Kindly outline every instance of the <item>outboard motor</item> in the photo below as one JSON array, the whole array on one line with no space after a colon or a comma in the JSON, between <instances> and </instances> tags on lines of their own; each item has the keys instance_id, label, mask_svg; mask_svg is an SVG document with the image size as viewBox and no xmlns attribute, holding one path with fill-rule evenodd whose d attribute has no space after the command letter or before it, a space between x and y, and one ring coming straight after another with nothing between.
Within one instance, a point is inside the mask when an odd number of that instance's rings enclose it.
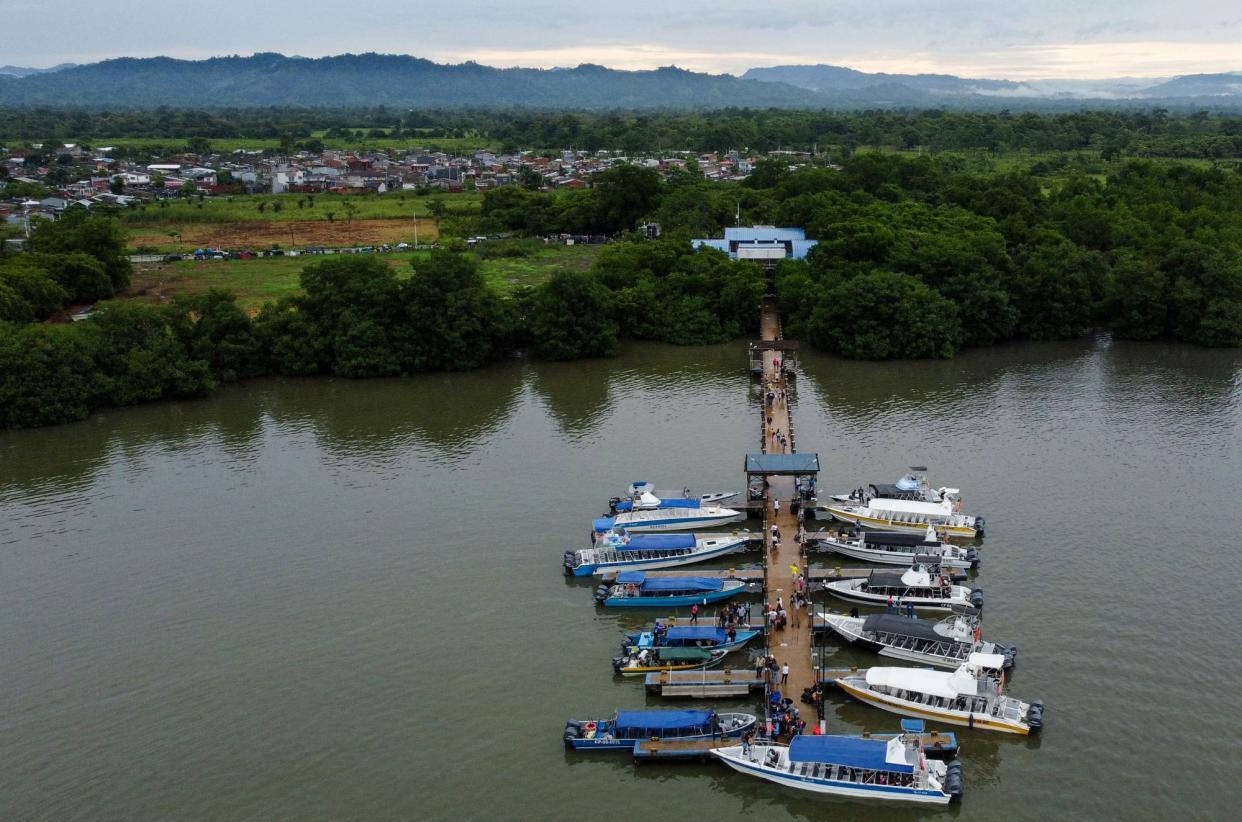
<instances>
[{"instance_id":1,"label":"outboard motor","mask_svg":"<svg viewBox=\"0 0 1242 822\"><path fill-rule=\"evenodd\" d=\"M572 747L573 741L581 737L581 728L580 723L570 719L565 726L563 737L566 747Z\"/></svg>"},{"instance_id":2,"label":"outboard motor","mask_svg":"<svg viewBox=\"0 0 1242 822\"><path fill-rule=\"evenodd\" d=\"M1031 733L1039 732L1042 728L1043 724L1043 719L1044 705L1041 700L1033 700L1030 704L1028 710L1026 720Z\"/></svg>"},{"instance_id":3,"label":"outboard motor","mask_svg":"<svg viewBox=\"0 0 1242 822\"><path fill-rule=\"evenodd\" d=\"M971 606L979 610L983 610L984 600L983 593L981 588L976 588L971 591L970 598L970 602Z\"/></svg>"},{"instance_id":4,"label":"outboard motor","mask_svg":"<svg viewBox=\"0 0 1242 822\"><path fill-rule=\"evenodd\" d=\"M566 575L572 575L573 570L576 566L577 553L572 550L566 550L563 555L563 562L564 570Z\"/></svg>"},{"instance_id":5,"label":"outboard motor","mask_svg":"<svg viewBox=\"0 0 1242 822\"><path fill-rule=\"evenodd\" d=\"M595 590L595 598L597 603L601 604L608 598L610 586L606 584L602 584Z\"/></svg>"},{"instance_id":6,"label":"outboard motor","mask_svg":"<svg viewBox=\"0 0 1242 822\"><path fill-rule=\"evenodd\" d=\"M1010 644L999 647L999 652L1005 657L1004 670L1011 670L1016 664L1016 658L1018 650L1017 646L1013 644Z\"/></svg>"},{"instance_id":7,"label":"outboard motor","mask_svg":"<svg viewBox=\"0 0 1242 822\"><path fill-rule=\"evenodd\" d=\"M977 549L973 548L968 548L966 551L966 558L972 568L976 568L980 565L981 559L980 555Z\"/></svg>"},{"instance_id":8,"label":"outboard motor","mask_svg":"<svg viewBox=\"0 0 1242 822\"><path fill-rule=\"evenodd\" d=\"M856 607L852 607L849 612L849 616L856 619L859 618L859 609Z\"/></svg>"},{"instance_id":9,"label":"outboard motor","mask_svg":"<svg viewBox=\"0 0 1242 822\"><path fill-rule=\"evenodd\" d=\"M617 512L617 507L622 500L618 497L615 496L610 498L608 502L609 508L609 516L615 516Z\"/></svg>"},{"instance_id":10,"label":"outboard motor","mask_svg":"<svg viewBox=\"0 0 1242 822\"><path fill-rule=\"evenodd\" d=\"M984 516L975 516L975 523L976 537L981 539L985 537L986 522Z\"/></svg>"},{"instance_id":11,"label":"outboard motor","mask_svg":"<svg viewBox=\"0 0 1242 822\"><path fill-rule=\"evenodd\" d=\"M612 664L615 672L620 673L622 668L626 661L626 658L624 657L612 658Z\"/></svg>"},{"instance_id":12,"label":"outboard motor","mask_svg":"<svg viewBox=\"0 0 1242 822\"><path fill-rule=\"evenodd\" d=\"M943 787L945 792L950 795L950 803L960 803L964 789L964 783L961 762L957 758L948 763Z\"/></svg>"}]
</instances>

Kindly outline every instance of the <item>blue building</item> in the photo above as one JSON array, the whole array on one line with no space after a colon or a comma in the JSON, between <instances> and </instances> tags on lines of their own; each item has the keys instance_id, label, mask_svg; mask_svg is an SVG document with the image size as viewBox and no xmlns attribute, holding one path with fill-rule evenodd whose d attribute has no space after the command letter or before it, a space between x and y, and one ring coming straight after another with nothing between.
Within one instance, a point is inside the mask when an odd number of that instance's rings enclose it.
<instances>
[{"instance_id":1,"label":"blue building","mask_svg":"<svg viewBox=\"0 0 1242 822\"><path fill-rule=\"evenodd\" d=\"M726 252L733 260L750 260L769 267L782 259L800 260L805 258L809 250L818 243L814 240L807 240L803 228L781 228L770 226L726 228L724 239L696 239L691 241L695 248L706 246Z\"/></svg>"}]
</instances>

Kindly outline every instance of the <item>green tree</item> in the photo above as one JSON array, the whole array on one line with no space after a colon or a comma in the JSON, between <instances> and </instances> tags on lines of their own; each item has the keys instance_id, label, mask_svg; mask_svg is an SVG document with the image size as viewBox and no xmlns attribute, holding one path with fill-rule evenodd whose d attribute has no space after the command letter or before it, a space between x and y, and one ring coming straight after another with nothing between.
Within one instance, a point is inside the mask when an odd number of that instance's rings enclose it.
<instances>
[{"instance_id":1,"label":"green tree","mask_svg":"<svg viewBox=\"0 0 1242 822\"><path fill-rule=\"evenodd\" d=\"M593 190L596 212L596 225L601 232L611 234L619 231L632 229L638 220L651 214L657 206L661 192L661 183L658 173L653 169L627 165L611 169L597 176Z\"/></svg>"},{"instance_id":2,"label":"green tree","mask_svg":"<svg viewBox=\"0 0 1242 822\"><path fill-rule=\"evenodd\" d=\"M956 306L914 277L894 272L876 271L841 282L823 294L808 323L808 330L815 345L835 351L845 357L860 359L948 358L954 354L960 335Z\"/></svg>"},{"instance_id":3,"label":"green tree","mask_svg":"<svg viewBox=\"0 0 1242 822\"><path fill-rule=\"evenodd\" d=\"M505 308L483 278L473 257L459 252L435 249L428 258L412 260L413 274L401 286L401 301L405 314L402 363L404 371L459 370L477 367L499 354L510 324Z\"/></svg>"},{"instance_id":4,"label":"green tree","mask_svg":"<svg viewBox=\"0 0 1242 822\"><path fill-rule=\"evenodd\" d=\"M616 355L618 348L618 326L611 316L609 292L590 273L566 271L557 273L535 290L528 309L527 323L535 355L542 359L563 360Z\"/></svg>"}]
</instances>

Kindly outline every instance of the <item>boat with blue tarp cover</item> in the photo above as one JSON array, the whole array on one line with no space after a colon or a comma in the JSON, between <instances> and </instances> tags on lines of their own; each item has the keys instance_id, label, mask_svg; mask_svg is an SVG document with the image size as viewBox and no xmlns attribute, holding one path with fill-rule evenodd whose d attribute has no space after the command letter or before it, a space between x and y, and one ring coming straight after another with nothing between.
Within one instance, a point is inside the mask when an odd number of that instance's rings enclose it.
<instances>
[{"instance_id":1,"label":"boat with blue tarp cover","mask_svg":"<svg viewBox=\"0 0 1242 822\"><path fill-rule=\"evenodd\" d=\"M711 752L736 771L800 790L858 798L892 800L944 805L960 799L963 788L961 764L957 760L947 763L930 759L921 750L921 734L904 732L887 740L856 736L796 735L788 745L767 742L716 748Z\"/></svg>"},{"instance_id":2,"label":"boat with blue tarp cover","mask_svg":"<svg viewBox=\"0 0 1242 822\"><path fill-rule=\"evenodd\" d=\"M668 607L702 605L725 600L743 591L746 584L742 581L699 576L653 577L639 571L626 571L618 574L612 583L600 584L595 593L596 602L606 607Z\"/></svg>"},{"instance_id":3,"label":"boat with blue tarp cover","mask_svg":"<svg viewBox=\"0 0 1242 822\"><path fill-rule=\"evenodd\" d=\"M668 568L713 559L741 549L745 544L745 538L733 536L714 536L677 533L673 534L641 533L632 535L619 531L611 530L597 537L595 547L574 551L566 551L563 556L563 565L566 574L575 576L600 575L615 571Z\"/></svg>"},{"instance_id":4,"label":"boat with blue tarp cover","mask_svg":"<svg viewBox=\"0 0 1242 822\"><path fill-rule=\"evenodd\" d=\"M655 509L645 509L619 513L614 516L596 518L592 524L594 535L615 529L629 531L672 531L714 527L745 519L746 514L733 509L715 506L698 506Z\"/></svg>"},{"instance_id":5,"label":"boat with blue tarp cover","mask_svg":"<svg viewBox=\"0 0 1242 822\"><path fill-rule=\"evenodd\" d=\"M692 647L712 649L734 650L743 646L762 632L758 630L734 627L728 628L707 625L669 626L657 620L653 629L626 635L622 643L622 653L628 653L632 650L671 647Z\"/></svg>"},{"instance_id":6,"label":"boat with blue tarp cover","mask_svg":"<svg viewBox=\"0 0 1242 822\"><path fill-rule=\"evenodd\" d=\"M590 720L568 720L563 735L565 746L576 750L632 750L636 741L649 739L680 740L738 737L755 726L756 715L734 712L719 713L713 710L635 710L631 711L617 711L612 719Z\"/></svg>"}]
</instances>

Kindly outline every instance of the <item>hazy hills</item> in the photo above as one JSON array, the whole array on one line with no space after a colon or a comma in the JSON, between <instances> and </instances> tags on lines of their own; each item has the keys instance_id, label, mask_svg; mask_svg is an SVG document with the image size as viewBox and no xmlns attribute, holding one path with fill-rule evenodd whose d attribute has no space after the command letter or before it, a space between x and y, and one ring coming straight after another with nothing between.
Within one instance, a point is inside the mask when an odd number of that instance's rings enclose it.
<instances>
[{"instance_id":1,"label":"hazy hills","mask_svg":"<svg viewBox=\"0 0 1242 822\"><path fill-rule=\"evenodd\" d=\"M740 77L699 73L671 67L642 71L623 71L590 64L558 69L496 68L469 62L450 66L407 55L349 54L314 59L273 54L191 61L168 58L120 58L87 65L64 65L48 69L0 68L0 105L93 106L400 106L423 107L643 108L787 107L792 108L1059 108L1166 105L1242 109L1242 73L1204 74L1162 79L1068 80L1015 81L958 77L953 75L868 73L832 65L793 65L750 69Z\"/></svg>"}]
</instances>

